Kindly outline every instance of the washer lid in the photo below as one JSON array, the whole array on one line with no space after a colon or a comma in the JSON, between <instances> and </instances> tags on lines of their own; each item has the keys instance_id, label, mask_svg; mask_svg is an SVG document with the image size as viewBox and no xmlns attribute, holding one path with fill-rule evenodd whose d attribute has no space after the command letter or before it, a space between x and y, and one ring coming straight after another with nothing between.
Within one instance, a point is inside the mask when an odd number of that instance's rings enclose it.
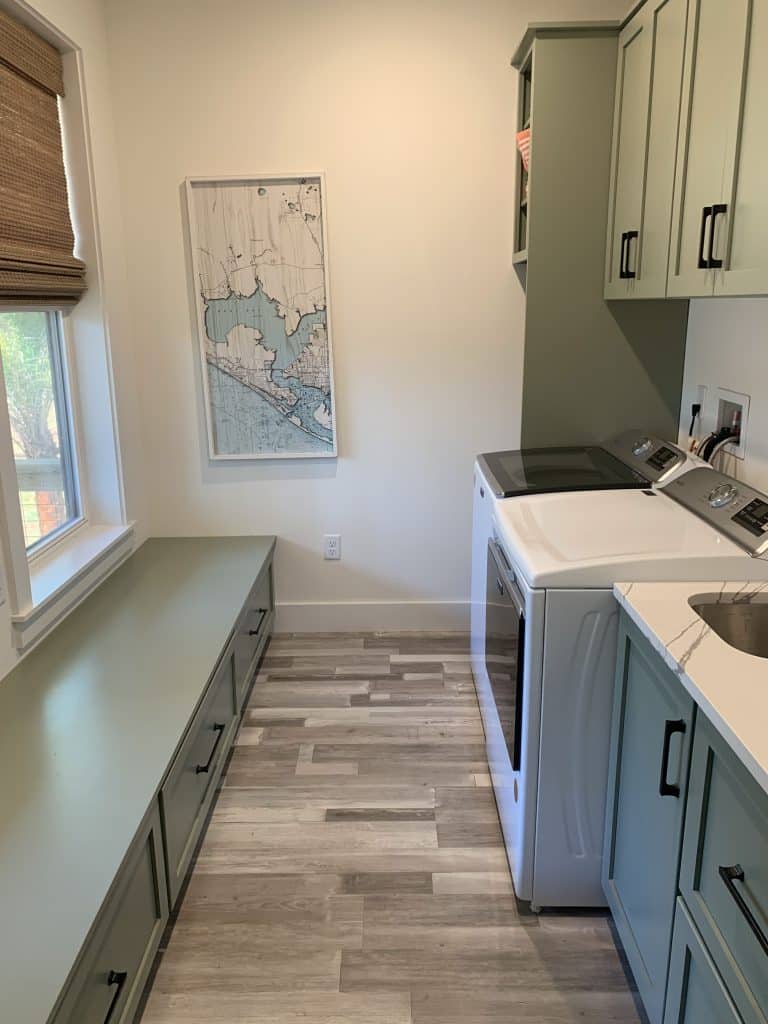
<instances>
[{"instance_id":1,"label":"washer lid","mask_svg":"<svg viewBox=\"0 0 768 1024\"><path fill-rule=\"evenodd\" d=\"M651 477L628 465L602 447L564 447L536 448L488 453L478 456L478 465L497 498L504 498L528 494L621 488L641 488L649 485Z\"/></svg>"},{"instance_id":2,"label":"washer lid","mask_svg":"<svg viewBox=\"0 0 768 1024\"><path fill-rule=\"evenodd\" d=\"M497 533L514 567L532 587L611 587L615 581L746 579L768 579L768 563L752 559L739 547L712 527L658 491L620 490L612 491L535 495L498 503L494 514Z\"/></svg>"}]
</instances>

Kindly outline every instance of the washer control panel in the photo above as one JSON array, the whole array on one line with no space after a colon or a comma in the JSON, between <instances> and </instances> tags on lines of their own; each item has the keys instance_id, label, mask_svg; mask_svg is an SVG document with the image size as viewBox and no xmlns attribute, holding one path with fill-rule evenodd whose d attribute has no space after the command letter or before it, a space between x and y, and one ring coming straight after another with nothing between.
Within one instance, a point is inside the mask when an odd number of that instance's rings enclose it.
<instances>
[{"instance_id":1,"label":"washer control panel","mask_svg":"<svg viewBox=\"0 0 768 1024\"><path fill-rule=\"evenodd\" d=\"M711 469L695 468L675 479L666 489L665 493L746 549L754 557L768 552L768 497L744 483Z\"/></svg>"}]
</instances>

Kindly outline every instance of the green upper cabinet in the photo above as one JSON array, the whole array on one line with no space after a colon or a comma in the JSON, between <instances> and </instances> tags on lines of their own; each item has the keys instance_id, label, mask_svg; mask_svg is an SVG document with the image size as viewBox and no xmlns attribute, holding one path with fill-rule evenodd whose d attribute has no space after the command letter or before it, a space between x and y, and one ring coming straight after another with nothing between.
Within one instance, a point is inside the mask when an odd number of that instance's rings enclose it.
<instances>
[{"instance_id":1,"label":"green upper cabinet","mask_svg":"<svg viewBox=\"0 0 768 1024\"><path fill-rule=\"evenodd\" d=\"M684 67L682 116L680 120L672 226L668 294L682 296L768 294L768 192L764 185L764 167L768 152L765 127L768 104L768 67L762 57L768 45L768 0L689 0L687 40Z\"/></svg>"},{"instance_id":2,"label":"green upper cabinet","mask_svg":"<svg viewBox=\"0 0 768 1024\"><path fill-rule=\"evenodd\" d=\"M666 296L671 211L673 199L675 155L679 117L682 71L686 32L687 0L649 0L623 29L619 39L605 277L605 298L657 298Z\"/></svg>"}]
</instances>

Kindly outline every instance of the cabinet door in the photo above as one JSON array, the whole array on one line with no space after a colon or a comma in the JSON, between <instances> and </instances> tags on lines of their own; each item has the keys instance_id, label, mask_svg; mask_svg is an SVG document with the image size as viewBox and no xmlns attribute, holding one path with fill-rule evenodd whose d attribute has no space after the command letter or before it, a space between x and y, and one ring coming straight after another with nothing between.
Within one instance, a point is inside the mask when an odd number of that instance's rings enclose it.
<instances>
[{"instance_id":1,"label":"cabinet door","mask_svg":"<svg viewBox=\"0 0 768 1024\"><path fill-rule=\"evenodd\" d=\"M674 181L674 167L680 109L681 73L684 51L688 0L654 0L642 8L620 34L615 110L605 298L657 298L666 296L670 226ZM622 262L627 276L621 278Z\"/></svg>"},{"instance_id":2,"label":"cabinet door","mask_svg":"<svg viewBox=\"0 0 768 1024\"><path fill-rule=\"evenodd\" d=\"M151 811L119 873L112 893L108 898L59 1006L52 1019L53 1024L129 1024L133 1019L168 917L168 908L164 871L160 820L156 805Z\"/></svg>"},{"instance_id":3,"label":"cabinet door","mask_svg":"<svg viewBox=\"0 0 768 1024\"><path fill-rule=\"evenodd\" d=\"M670 295L698 296L714 294L716 270L706 265L709 254L721 256L726 218L715 211L714 207L728 203L726 173L727 153L734 145L733 128L739 121L746 33L753 0L689 0L688 28L683 88L683 114L680 121L668 291Z\"/></svg>"},{"instance_id":4,"label":"cabinet door","mask_svg":"<svg viewBox=\"0 0 768 1024\"><path fill-rule=\"evenodd\" d=\"M739 116L728 128L729 144L726 157L724 202L728 207L717 226L715 253L723 259L723 268L715 272L715 295L768 294L768 193L765 170L768 159L768 67L764 57L768 46L768 1L754 0L748 4L734 4L739 11L745 6L748 14L738 22L742 32L739 54L744 59L744 69Z\"/></svg>"},{"instance_id":5,"label":"cabinet door","mask_svg":"<svg viewBox=\"0 0 768 1024\"><path fill-rule=\"evenodd\" d=\"M606 265L605 298L618 298L631 296L634 280L625 276L627 272L635 274L640 235L648 121L651 57L651 44L646 13L644 8L622 31L619 41L612 162L611 190Z\"/></svg>"},{"instance_id":6,"label":"cabinet door","mask_svg":"<svg viewBox=\"0 0 768 1024\"><path fill-rule=\"evenodd\" d=\"M680 683L624 615L620 629L612 730L603 881L605 893L651 1024L659 1024L662 1018L670 941L674 911L694 707Z\"/></svg>"},{"instance_id":7,"label":"cabinet door","mask_svg":"<svg viewBox=\"0 0 768 1024\"><path fill-rule=\"evenodd\" d=\"M752 1013L761 1024L768 1024L768 797L720 735L700 711L696 722L679 887L688 911L736 1005L745 1016Z\"/></svg>"},{"instance_id":8,"label":"cabinet door","mask_svg":"<svg viewBox=\"0 0 768 1024\"><path fill-rule=\"evenodd\" d=\"M663 1024L748 1024L752 1024L752 1017L745 1018L740 1015L734 1004L686 911L683 902L678 899L670 960L668 990Z\"/></svg>"}]
</instances>

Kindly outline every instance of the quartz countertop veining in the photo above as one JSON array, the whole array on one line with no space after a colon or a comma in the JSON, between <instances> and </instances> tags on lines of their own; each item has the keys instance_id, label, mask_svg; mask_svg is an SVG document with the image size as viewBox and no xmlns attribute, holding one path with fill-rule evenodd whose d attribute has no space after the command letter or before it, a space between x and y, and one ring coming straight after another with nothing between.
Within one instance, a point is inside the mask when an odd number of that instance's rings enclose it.
<instances>
[{"instance_id":1,"label":"quartz countertop veining","mask_svg":"<svg viewBox=\"0 0 768 1024\"><path fill-rule=\"evenodd\" d=\"M690 601L702 595L716 595L721 600L747 604L761 594L768 594L768 582L734 583L718 581L710 583L699 582L617 583L613 590L619 603L681 682L686 690L741 760L767 794L768 787L768 659L745 653L729 645L694 611Z\"/></svg>"}]
</instances>

